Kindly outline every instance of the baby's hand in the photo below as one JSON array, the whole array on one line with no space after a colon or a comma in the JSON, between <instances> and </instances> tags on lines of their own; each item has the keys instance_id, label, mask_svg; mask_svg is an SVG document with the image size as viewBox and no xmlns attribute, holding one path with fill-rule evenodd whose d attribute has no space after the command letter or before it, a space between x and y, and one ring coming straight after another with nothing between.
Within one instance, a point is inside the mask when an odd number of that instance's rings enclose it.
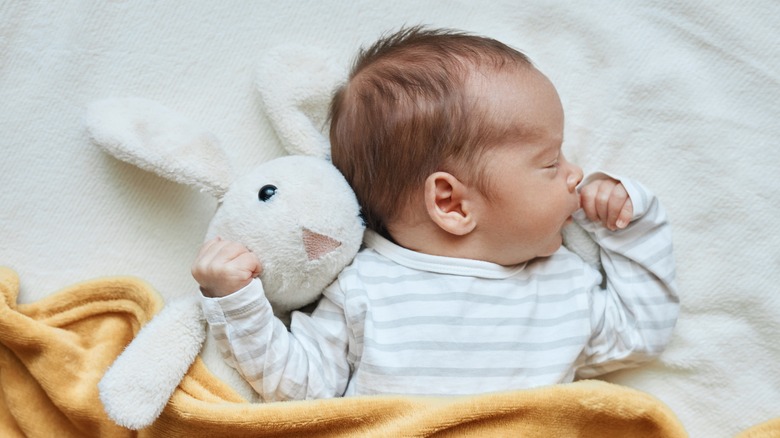
<instances>
[{"instance_id":1,"label":"baby's hand","mask_svg":"<svg viewBox=\"0 0 780 438\"><path fill-rule=\"evenodd\" d=\"M580 189L580 199L581 205L588 219L596 222L600 222L607 228L613 231L625 228L629 223L633 215L633 204L625 188L620 182L610 178L592 180Z\"/></svg>"},{"instance_id":2,"label":"baby's hand","mask_svg":"<svg viewBox=\"0 0 780 438\"><path fill-rule=\"evenodd\" d=\"M253 278L259 276L262 272L262 266L256 256L240 243L222 240L218 237L204 243L192 267L192 275L199 284L203 295L210 297L221 297L226 296L241 289L250 283Z\"/></svg>"}]
</instances>

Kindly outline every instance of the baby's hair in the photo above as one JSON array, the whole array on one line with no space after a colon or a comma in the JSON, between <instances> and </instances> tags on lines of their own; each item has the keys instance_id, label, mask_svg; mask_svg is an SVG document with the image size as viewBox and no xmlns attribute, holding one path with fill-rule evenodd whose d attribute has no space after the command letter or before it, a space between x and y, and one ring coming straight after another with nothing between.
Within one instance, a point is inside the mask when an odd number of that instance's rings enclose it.
<instances>
[{"instance_id":1,"label":"baby's hair","mask_svg":"<svg viewBox=\"0 0 780 438\"><path fill-rule=\"evenodd\" d=\"M359 52L346 84L336 89L330 107L330 135L333 163L346 177L358 197L368 227L387 235L386 226L399 215L432 172L446 171L478 185L484 180L478 161L482 151L505 133L490 124L488 114L465 95L466 81L472 73L483 67L496 71L509 67L531 67L530 61L524 54L494 39L446 29L428 29L418 26L403 29L383 37L371 46Z\"/></svg>"}]
</instances>

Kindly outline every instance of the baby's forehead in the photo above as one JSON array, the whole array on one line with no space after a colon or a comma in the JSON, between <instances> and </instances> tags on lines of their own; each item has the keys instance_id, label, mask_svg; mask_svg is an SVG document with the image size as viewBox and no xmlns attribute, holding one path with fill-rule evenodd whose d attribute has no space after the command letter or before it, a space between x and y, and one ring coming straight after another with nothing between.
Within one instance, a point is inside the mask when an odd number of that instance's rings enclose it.
<instances>
[{"instance_id":1,"label":"baby's forehead","mask_svg":"<svg viewBox=\"0 0 780 438\"><path fill-rule=\"evenodd\" d=\"M545 143L556 142L563 135L563 110L557 92L549 79L533 67L495 70L476 70L471 74L465 90L467 100L474 107L475 123L482 123L492 131L490 136L499 141L512 141L522 139L524 143L541 141Z\"/></svg>"},{"instance_id":2,"label":"baby's forehead","mask_svg":"<svg viewBox=\"0 0 780 438\"><path fill-rule=\"evenodd\" d=\"M533 66L517 64L498 66L480 64L470 66L466 72L464 83L464 92L471 97L491 97L497 99L515 98L522 95L530 95L542 88L552 85L547 77Z\"/></svg>"},{"instance_id":3,"label":"baby's forehead","mask_svg":"<svg viewBox=\"0 0 780 438\"><path fill-rule=\"evenodd\" d=\"M486 111L486 115L502 117L509 112L553 104L559 101L557 92L549 80L540 72L532 67L495 70L496 69L474 69L467 77L463 85L463 93L467 101Z\"/></svg>"}]
</instances>

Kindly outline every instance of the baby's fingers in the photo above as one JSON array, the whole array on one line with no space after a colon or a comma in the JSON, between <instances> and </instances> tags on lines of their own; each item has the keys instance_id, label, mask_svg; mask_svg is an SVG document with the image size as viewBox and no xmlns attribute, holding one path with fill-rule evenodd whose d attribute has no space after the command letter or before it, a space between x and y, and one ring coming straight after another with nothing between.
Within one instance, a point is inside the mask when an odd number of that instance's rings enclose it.
<instances>
[{"instance_id":1,"label":"baby's fingers","mask_svg":"<svg viewBox=\"0 0 780 438\"><path fill-rule=\"evenodd\" d=\"M623 185L619 183L612 187L608 197L605 215L602 216L603 223L608 229L613 230L625 228L631 219L633 208L628 194Z\"/></svg>"},{"instance_id":2,"label":"baby's fingers","mask_svg":"<svg viewBox=\"0 0 780 438\"><path fill-rule=\"evenodd\" d=\"M618 216L618 218L615 224L617 228L622 229L628 226L633 216L633 205L631 199L627 198Z\"/></svg>"},{"instance_id":3,"label":"baby's fingers","mask_svg":"<svg viewBox=\"0 0 780 438\"><path fill-rule=\"evenodd\" d=\"M612 179L601 179L592 181L580 189L580 198L581 206L587 218L592 221L599 222L608 229L613 230L625 228L629 223L633 216L633 205L625 188L620 182Z\"/></svg>"},{"instance_id":4,"label":"baby's fingers","mask_svg":"<svg viewBox=\"0 0 780 438\"><path fill-rule=\"evenodd\" d=\"M598 210L596 204L597 195L599 190L598 180L581 188L580 193L580 204L587 218L591 221L598 222L599 218Z\"/></svg>"},{"instance_id":5,"label":"baby's fingers","mask_svg":"<svg viewBox=\"0 0 780 438\"><path fill-rule=\"evenodd\" d=\"M217 236L203 243L200 248L197 257L199 258L205 256L203 255L211 254L216 246L218 246L221 241L221 238Z\"/></svg>"},{"instance_id":6,"label":"baby's fingers","mask_svg":"<svg viewBox=\"0 0 780 438\"><path fill-rule=\"evenodd\" d=\"M258 277L262 274L263 268L261 263L258 258L254 253L248 251L241 254L232 261L236 266L238 268L248 274L250 278Z\"/></svg>"},{"instance_id":7,"label":"baby's fingers","mask_svg":"<svg viewBox=\"0 0 780 438\"><path fill-rule=\"evenodd\" d=\"M205 242L201 246L193 264L193 269L199 267L201 268L209 265L217 255L222 244L222 241L218 236Z\"/></svg>"},{"instance_id":8,"label":"baby's fingers","mask_svg":"<svg viewBox=\"0 0 780 438\"><path fill-rule=\"evenodd\" d=\"M613 180L602 179L592 181L581 189L580 194L580 199L581 205L588 219L595 222L600 222L606 226L607 220L609 216L609 205L613 190L616 184Z\"/></svg>"}]
</instances>

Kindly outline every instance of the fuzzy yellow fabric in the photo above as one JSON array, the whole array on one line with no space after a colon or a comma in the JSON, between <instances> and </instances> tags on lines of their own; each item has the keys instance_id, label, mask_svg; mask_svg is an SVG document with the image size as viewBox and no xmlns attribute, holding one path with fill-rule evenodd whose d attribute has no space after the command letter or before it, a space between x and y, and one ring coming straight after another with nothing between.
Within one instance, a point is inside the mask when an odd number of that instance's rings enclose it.
<instances>
[{"instance_id":1,"label":"fuzzy yellow fabric","mask_svg":"<svg viewBox=\"0 0 780 438\"><path fill-rule=\"evenodd\" d=\"M633 389L598 381L587 381L530 390L462 397L421 397L383 396L262 404L250 404L208 371L200 359L195 362L175 392L159 419L149 428L136 432L119 427L106 416L98 396L97 384L105 371L138 331L162 306L162 299L149 285L138 279L121 277L101 279L77 284L33 304L17 304L19 281L14 271L0 268L0 382L0 436L61 437L156 437L173 436L202 437L223 436L247 437L316 435L325 437L448 436L491 436L556 437L581 436L616 437L683 437L688 436L673 412L657 399Z\"/></svg>"},{"instance_id":2,"label":"fuzzy yellow fabric","mask_svg":"<svg viewBox=\"0 0 780 438\"><path fill-rule=\"evenodd\" d=\"M780 417L778 417L750 428L737 435L736 438L780 438Z\"/></svg>"}]
</instances>

